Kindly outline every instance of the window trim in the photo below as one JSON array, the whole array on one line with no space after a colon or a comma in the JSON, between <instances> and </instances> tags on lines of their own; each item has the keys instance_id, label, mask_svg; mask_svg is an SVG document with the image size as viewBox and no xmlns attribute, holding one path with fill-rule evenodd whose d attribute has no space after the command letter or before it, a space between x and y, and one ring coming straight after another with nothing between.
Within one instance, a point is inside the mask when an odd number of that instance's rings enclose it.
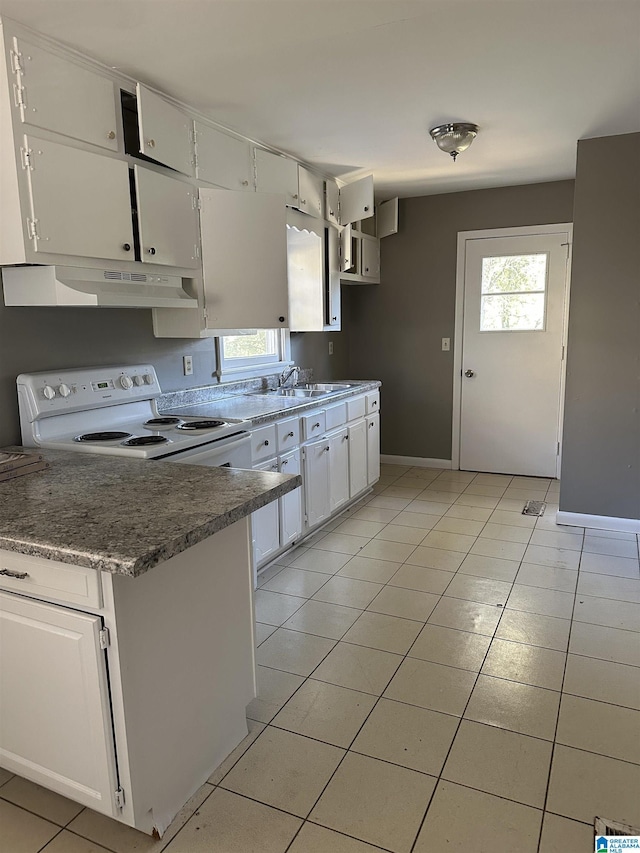
<instances>
[{"instance_id":1,"label":"window trim","mask_svg":"<svg viewBox=\"0 0 640 853\"><path fill-rule=\"evenodd\" d=\"M258 356L252 359L248 357L242 364L233 365L228 363L237 359L224 359L224 350L223 335L215 338L216 359L217 367L216 373L219 379L237 380L247 378L254 378L280 372L293 363L291 359L290 333L288 329L275 329L279 357L275 360L268 356ZM259 330L242 330L255 335ZM230 333L237 330L229 330Z\"/></svg>"}]
</instances>

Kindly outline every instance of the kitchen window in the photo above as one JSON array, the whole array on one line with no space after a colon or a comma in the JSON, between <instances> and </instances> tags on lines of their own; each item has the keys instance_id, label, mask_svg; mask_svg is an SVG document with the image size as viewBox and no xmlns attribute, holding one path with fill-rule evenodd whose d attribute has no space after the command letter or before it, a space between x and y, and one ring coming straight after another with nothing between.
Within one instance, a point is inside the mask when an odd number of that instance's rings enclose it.
<instances>
[{"instance_id":1,"label":"kitchen window","mask_svg":"<svg viewBox=\"0 0 640 853\"><path fill-rule=\"evenodd\" d=\"M244 334L237 334L224 336L217 339L218 375L225 378L236 378L257 376L280 371L290 364L290 334L288 330L276 329L266 329Z\"/></svg>"}]
</instances>

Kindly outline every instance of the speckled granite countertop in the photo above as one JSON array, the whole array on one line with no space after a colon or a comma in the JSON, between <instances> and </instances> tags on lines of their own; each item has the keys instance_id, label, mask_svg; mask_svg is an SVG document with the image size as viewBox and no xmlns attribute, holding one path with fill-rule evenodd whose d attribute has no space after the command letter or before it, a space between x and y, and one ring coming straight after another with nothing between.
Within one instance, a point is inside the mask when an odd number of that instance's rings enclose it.
<instances>
[{"instance_id":1,"label":"speckled granite countertop","mask_svg":"<svg viewBox=\"0 0 640 853\"><path fill-rule=\"evenodd\" d=\"M87 453L45 450L42 455L51 464L49 469L0 483L0 549L22 553L134 577L177 554L299 486L302 478L297 476L135 459ZM10 448L28 452L31 448Z\"/></svg>"},{"instance_id":2,"label":"speckled granite countertop","mask_svg":"<svg viewBox=\"0 0 640 853\"><path fill-rule=\"evenodd\" d=\"M358 394L377 389L382 383L377 380L335 380L336 383L346 383L352 386L345 390L314 398L291 398L259 393L220 394L219 387L209 386L163 395L158 401L158 407L161 412L193 417L212 418L227 418L251 421L255 427L290 414L298 414L311 409L326 406Z\"/></svg>"}]
</instances>

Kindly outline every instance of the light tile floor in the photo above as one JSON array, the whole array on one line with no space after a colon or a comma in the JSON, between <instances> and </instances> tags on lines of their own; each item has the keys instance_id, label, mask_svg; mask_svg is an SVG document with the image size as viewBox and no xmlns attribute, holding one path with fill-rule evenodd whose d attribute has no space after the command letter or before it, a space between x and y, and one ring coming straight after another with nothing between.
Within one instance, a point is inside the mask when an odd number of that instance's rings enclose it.
<instances>
[{"instance_id":1,"label":"light tile floor","mask_svg":"<svg viewBox=\"0 0 640 853\"><path fill-rule=\"evenodd\" d=\"M157 841L0 770L0 853L160 853L364 853L377 850L423 853L436 849L526 853L590 853L593 849L592 823L596 814L640 826L640 568L636 535L558 527L554 521L559 489L557 481L384 465L375 492L262 574L256 595L259 697L248 708L250 734L186 805L162 839ZM549 508L540 520L520 513L525 499L547 499Z\"/></svg>"}]
</instances>

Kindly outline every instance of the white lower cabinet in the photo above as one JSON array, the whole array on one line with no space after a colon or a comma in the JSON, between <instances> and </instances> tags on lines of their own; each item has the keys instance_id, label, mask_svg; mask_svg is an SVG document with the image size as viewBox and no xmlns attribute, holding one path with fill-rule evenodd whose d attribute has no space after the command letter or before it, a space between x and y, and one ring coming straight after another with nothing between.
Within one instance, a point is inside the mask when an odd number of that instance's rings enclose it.
<instances>
[{"instance_id":1,"label":"white lower cabinet","mask_svg":"<svg viewBox=\"0 0 640 853\"><path fill-rule=\"evenodd\" d=\"M380 416L378 412L366 418L367 428L367 474L368 486L374 483L380 478Z\"/></svg>"},{"instance_id":2,"label":"white lower cabinet","mask_svg":"<svg viewBox=\"0 0 640 853\"><path fill-rule=\"evenodd\" d=\"M102 617L38 601L9 592L0 592L0 647L2 651L2 676L0 680L0 713L2 720L0 765L108 816L117 817L117 808L114 797L117 786L117 774L105 651L101 646L103 627Z\"/></svg>"},{"instance_id":3,"label":"white lower cabinet","mask_svg":"<svg viewBox=\"0 0 640 853\"><path fill-rule=\"evenodd\" d=\"M278 504L279 511L280 541L281 547L288 546L300 538L302 531L302 489L298 488L279 499ZM280 457L278 466L280 473L296 475L301 473L300 451L297 449Z\"/></svg>"},{"instance_id":4,"label":"white lower cabinet","mask_svg":"<svg viewBox=\"0 0 640 853\"><path fill-rule=\"evenodd\" d=\"M327 436L327 440L329 447L329 507L331 515L347 503L350 497L349 478L349 438L348 429L344 428Z\"/></svg>"},{"instance_id":5,"label":"white lower cabinet","mask_svg":"<svg viewBox=\"0 0 640 853\"><path fill-rule=\"evenodd\" d=\"M354 497L369 486L367 456L368 451L367 440L367 427L365 419L361 419L348 426L349 461L348 465L349 481L349 496Z\"/></svg>"},{"instance_id":6,"label":"white lower cabinet","mask_svg":"<svg viewBox=\"0 0 640 853\"><path fill-rule=\"evenodd\" d=\"M280 521L278 501L273 501L252 513L251 520L255 566L261 565L265 562L280 549ZM278 460L274 458L264 463L253 466L253 470L278 472Z\"/></svg>"},{"instance_id":7,"label":"white lower cabinet","mask_svg":"<svg viewBox=\"0 0 640 853\"><path fill-rule=\"evenodd\" d=\"M303 480L305 504L306 528L313 528L328 518L330 514L329 479L329 463L330 443L325 437L305 445L303 449Z\"/></svg>"}]
</instances>

